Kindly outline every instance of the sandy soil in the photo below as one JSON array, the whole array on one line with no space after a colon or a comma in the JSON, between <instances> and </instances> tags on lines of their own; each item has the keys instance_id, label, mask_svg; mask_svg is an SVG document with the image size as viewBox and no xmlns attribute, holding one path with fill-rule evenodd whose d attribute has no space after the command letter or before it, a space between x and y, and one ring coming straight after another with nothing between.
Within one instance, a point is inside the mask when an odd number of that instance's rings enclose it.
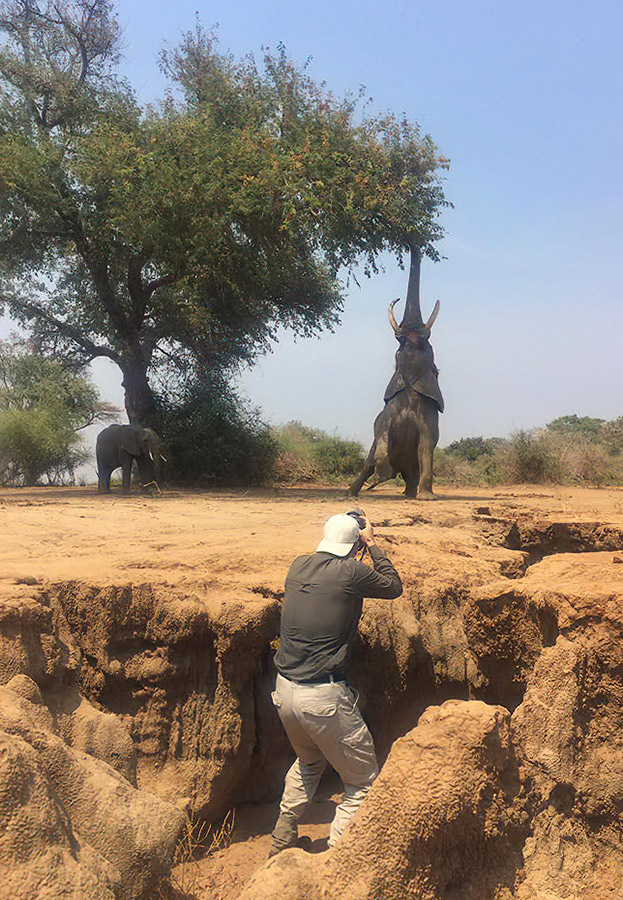
<instances>
[{"instance_id":1,"label":"sandy soil","mask_svg":"<svg viewBox=\"0 0 623 900\"><path fill-rule=\"evenodd\" d=\"M0 591L14 591L19 583L78 580L101 584L149 582L207 594L218 600L279 596L287 568L295 555L315 549L327 516L353 507L340 488L300 488L246 491L168 492L156 497L110 495L99 496L94 488L0 489ZM623 489L594 490L559 487L509 487L497 489L459 489L437 486L438 502L424 503L405 499L392 487L364 496L360 501L375 525L380 541L395 542L401 527L417 525L417 539L408 546L411 555L433 543L445 550L478 511L527 513L559 521L623 523ZM181 892L212 900L233 900L254 869L266 860L269 832L277 813L275 803L238 808L231 847L176 869L176 879ZM337 785L330 780L300 831L312 839L314 853L325 849ZM471 534L474 555L480 547ZM388 545L390 553L403 551ZM461 546L467 546L464 531Z\"/></svg>"},{"instance_id":2,"label":"sandy soil","mask_svg":"<svg viewBox=\"0 0 623 900\"><path fill-rule=\"evenodd\" d=\"M281 591L286 570L295 555L314 549L321 535L323 521L334 513L346 511L352 504L338 488L319 488L192 493L168 492L158 497L99 495L93 487L80 488L0 489L0 585L14 583L17 578L57 581L77 579L97 583L146 582L175 585L203 585L213 594L229 595ZM470 518L477 507L488 506L494 515L498 508L510 508L566 520L623 523L623 489L595 490L588 489L516 487L492 490L437 487L438 501L426 503L405 499L391 488L362 496L361 502L375 524L379 537L415 516L421 526L418 530L419 541L427 542L427 525L455 526Z\"/></svg>"}]
</instances>

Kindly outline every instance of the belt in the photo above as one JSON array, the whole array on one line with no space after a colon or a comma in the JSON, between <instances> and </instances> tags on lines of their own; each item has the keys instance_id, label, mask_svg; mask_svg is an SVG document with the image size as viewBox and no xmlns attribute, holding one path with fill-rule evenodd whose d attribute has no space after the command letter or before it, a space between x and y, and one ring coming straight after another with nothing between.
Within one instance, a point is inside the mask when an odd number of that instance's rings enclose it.
<instances>
[{"instance_id":1,"label":"belt","mask_svg":"<svg viewBox=\"0 0 623 900\"><path fill-rule=\"evenodd\" d=\"M281 673L282 677L291 682L298 685L309 685L339 682L347 682L346 674L342 671L336 671L332 673L328 673L304 680L297 680Z\"/></svg>"}]
</instances>

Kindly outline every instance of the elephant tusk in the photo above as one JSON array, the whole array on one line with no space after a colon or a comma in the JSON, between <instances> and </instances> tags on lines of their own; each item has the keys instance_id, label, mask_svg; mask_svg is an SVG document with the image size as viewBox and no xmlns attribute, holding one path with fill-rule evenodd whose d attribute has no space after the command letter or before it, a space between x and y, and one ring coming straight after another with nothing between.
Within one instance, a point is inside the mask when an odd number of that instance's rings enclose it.
<instances>
[{"instance_id":1,"label":"elephant tusk","mask_svg":"<svg viewBox=\"0 0 623 900\"><path fill-rule=\"evenodd\" d=\"M398 336L400 332L400 329L396 321L393 311L395 304L399 302L399 298L390 303L388 310L388 314L389 320L395 335Z\"/></svg>"},{"instance_id":2,"label":"elephant tusk","mask_svg":"<svg viewBox=\"0 0 623 900\"><path fill-rule=\"evenodd\" d=\"M440 307L440 302L441 301L437 300L434 307L432 312L425 326L429 333L438 315Z\"/></svg>"},{"instance_id":3,"label":"elephant tusk","mask_svg":"<svg viewBox=\"0 0 623 900\"><path fill-rule=\"evenodd\" d=\"M167 462L167 458L161 453L160 454L160 458L165 462Z\"/></svg>"},{"instance_id":4,"label":"elephant tusk","mask_svg":"<svg viewBox=\"0 0 623 900\"><path fill-rule=\"evenodd\" d=\"M153 451L149 450L149 456L152 462L154 461L154 457L152 452Z\"/></svg>"}]
</instances>

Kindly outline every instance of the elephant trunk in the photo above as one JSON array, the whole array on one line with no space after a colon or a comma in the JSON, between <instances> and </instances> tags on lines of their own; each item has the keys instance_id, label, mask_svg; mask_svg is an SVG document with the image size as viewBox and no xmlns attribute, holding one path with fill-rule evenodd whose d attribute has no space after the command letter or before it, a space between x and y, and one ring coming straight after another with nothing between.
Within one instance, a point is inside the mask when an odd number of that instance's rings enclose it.
<instances>
[{"instance_id":1,"label":"elephant trunk","mask_svg":"<svg viewBox=\"0 0 623 900\"><path fill-rule=\"evenodd\" d=\"M422 319L420 303L420 286L421 254L413 238L410 242L410 267L406 301L403 317L400 325L397 324L393 310L395 305L400 300L395 300L390 304L388 312L389 320L396 337L400 341L406 337L410 340L414 340L417 336L428 339L430 332L439 312L439 300L436 301L433 311L426 323Z\"/></svg>"},{"instance_id":2,"label":"elephant trunk","mask_svg":"<svg viewBox=\"0 0 623 900\"><path fill-rule=\"evenodd\" d=\"M422 317L420 305L420 285L421 255L414 239L410 239L410 263L407 293L404 313L400 328L401 332L406 333L407 331L423 329L424 323Z\"/></svg>"}]
</instances>

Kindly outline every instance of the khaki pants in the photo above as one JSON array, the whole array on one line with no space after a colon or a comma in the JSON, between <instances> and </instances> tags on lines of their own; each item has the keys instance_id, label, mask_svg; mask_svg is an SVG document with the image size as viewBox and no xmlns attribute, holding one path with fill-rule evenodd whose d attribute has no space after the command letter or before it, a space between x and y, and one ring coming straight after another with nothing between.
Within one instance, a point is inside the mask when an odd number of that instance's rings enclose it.
<instances>
[{"instance_id":1,"label":"khaki pants","mask_svg":"<svg viewBox=\"0 0 623 900\"><path fill-rule=\"evenodd\" d=\"M335 682L311 685L296 685L279 674L272 698L297 758L287 774L280 809L281 813L289 813L299 819L307 805L313 798L328 760L344 782L344 796L336 811L330 830L329 846L334 846L348 822L363 801L378 772L378 767L371 735L357 707L357 693L342 682Z\"/></svg>"}]
</instances>

